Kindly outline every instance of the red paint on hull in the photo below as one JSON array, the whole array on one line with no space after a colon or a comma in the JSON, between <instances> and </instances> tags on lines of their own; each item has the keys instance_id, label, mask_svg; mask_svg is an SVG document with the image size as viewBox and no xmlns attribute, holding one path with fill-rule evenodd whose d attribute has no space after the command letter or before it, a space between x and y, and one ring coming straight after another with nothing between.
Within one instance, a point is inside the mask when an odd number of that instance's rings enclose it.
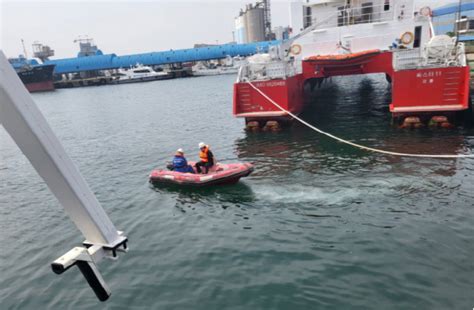
<instances>
[{"instance_id":1,"label":"red paint on hull","mask_svg":"<svg viewBox=\"0 0 474 310\"><path fill-rule=\"evenodd\" d=\"M469 67L450 67L446 68L437 68L410 70L399 71L394 73L392 87L392 103L389 108L392 113L398 113L407 114L421 112L459 111L468 109L469 91L469 82L470 76Z\"/></svg>"},{"instance_id":2,"label":"red paint on hull","mask_svg":"<svg viewBox=\"0 0 474 310\"><path fill-rule=\"evenodd\" d=\"M270 120L283 117L289 118L288 114L283 112L270 102L256 90L251 87L248 83L234 83L233 113L237 117L244 117L249 120L259 119L262 120ZM303 108L303 94L302 75L298 74L285 80L281 79L253 82L253 85L259 89L269 97L280 105L286 110L296 114L299 114Z\"/></svg>"},{"instance_id":3,"label":"red paint on hull","mask_svg":"<svg viewBox=\"0 0 474 310\"><path fill-rule=\"evenodd\" d=\"M358 54L353 57L337 57L333 59L329 56L317 57L303 61L303 73L286 79L252 82L260 90L285 109L297 115L303 110L303 85L305 80L326 78L333 76L340 76L361 74L384 73L392 78L392 102L389 107L394 116L436 112L454 112L468 109L470 80L469 67L450 67L394 71L392 52L368 52ZM248 120L272 120L280 118L290 118L250 86L246 83L235 83L234 88L234 115L238 117L244 117Z\"/></svg>"},{"instance_id":4,"label":"red paint on hull","mask_svg":"<svg viewBox=\"0 0 474 310\"><path fill-rule=\"evenodd\" d=\"M25 84L25 86L29 92L30 92L51 91L55 89L53 82L54 81L45 81L41 82L37 82L33 83Z\"/></svg>"},{"instance_id":5,"label":"red paint on hull","mask_svg":"<svg viewBox=\"0 0 474 310\"><path fill-rule=\"evenodd\" d=\"M319 78L323 78L335 76L355 75L360 74L383 73L391 75L393 74L392 60L392 52L381 52L368 51L370 52L354 54L356 56L342 58L330 59L330 56L321 56L318 58L313 58L303 61L303 71L304 79Z\"/></svg>"}]
</instances>

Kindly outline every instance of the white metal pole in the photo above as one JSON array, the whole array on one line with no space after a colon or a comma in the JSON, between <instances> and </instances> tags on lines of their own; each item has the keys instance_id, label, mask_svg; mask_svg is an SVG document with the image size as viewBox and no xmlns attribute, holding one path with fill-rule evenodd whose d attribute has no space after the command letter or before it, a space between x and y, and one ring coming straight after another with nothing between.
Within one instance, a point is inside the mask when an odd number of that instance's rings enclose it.
<instances>
[{"instance_id":1,"label":"white metal pole","mask_svg":"<svg viewBox=\"0 0 474 310\"><path fill-rule=\"evenodd\" d=\"M124 241L125 237L120 235L83 178L67 154L40 111L37 107L23 84L2 51L0 49L0 122L22 151L59 201L73 222L91 244L101 245L111 249Z\"/></svg>"}]
</instances>

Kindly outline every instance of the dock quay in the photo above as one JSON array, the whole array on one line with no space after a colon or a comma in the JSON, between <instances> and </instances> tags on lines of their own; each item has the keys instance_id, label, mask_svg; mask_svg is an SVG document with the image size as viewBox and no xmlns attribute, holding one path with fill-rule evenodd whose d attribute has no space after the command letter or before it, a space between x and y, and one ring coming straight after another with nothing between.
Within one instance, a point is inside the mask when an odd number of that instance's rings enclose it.
<instances>
[{"instance_id":1,"label":"dock quay","mask_svg":"<svg viewBox=\"0 0 474 310\"><path fill-rule=\"evenodd\" d=\"M56 81L54 82L54 86L56 89L67 88L79 87L92 86L97 86L109 84L112 84L114 78L110 76L97 76L99 77L94 77L75 79L67 79Z\"/></svg>"}]
</instances>

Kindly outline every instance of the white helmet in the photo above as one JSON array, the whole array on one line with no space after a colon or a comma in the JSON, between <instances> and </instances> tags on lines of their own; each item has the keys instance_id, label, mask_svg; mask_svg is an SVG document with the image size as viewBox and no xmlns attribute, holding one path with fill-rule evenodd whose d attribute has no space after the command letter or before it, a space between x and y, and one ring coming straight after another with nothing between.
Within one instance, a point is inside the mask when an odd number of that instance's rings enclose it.
<instances>
[{"instance_id":1,"label":"white helmet","mask_svg":"<svg viewBox=\"0 0 474 310\"><path fill-rule=\"evenodd\" d=\"M203 142L200 142L199 144L199 148L202 148L206 146L207 145Z\"/></svg>"}]
</instances>

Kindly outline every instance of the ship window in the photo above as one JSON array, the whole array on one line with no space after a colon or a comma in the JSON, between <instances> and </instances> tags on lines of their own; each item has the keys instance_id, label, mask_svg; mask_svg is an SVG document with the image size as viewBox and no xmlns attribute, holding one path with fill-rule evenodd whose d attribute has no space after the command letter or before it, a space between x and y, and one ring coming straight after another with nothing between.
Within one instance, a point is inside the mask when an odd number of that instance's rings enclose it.
<instances>
[{"instance_id":1,"label":"ship window","mask_svg":"<svg viewBox=\"0 0 474 310\"><path fill-rule=\"evenodd\" d=\"M346 15L347 13L344 6L340 6L342 7L338 7L338 26L344 26L346 18Z\"/></svg>"},{"instance_id":2,"label":"ship window","mask_svg":"<svg viewBox=\"0 0 474 310\"><path fill-rule=\"evenodd\" d=\"M422 27L423 26L418 26L414 28L416 29L415 30L414 39L413 47L416 48L420 47L421 43Z\"/></svg>"},{"instance_id":3,"label":"ship window","mask_svg":"<svg viewBox=\"0 0 474 310\"><path fill-rule=\"evenodd\" d=\"M385 0L384 5L384 11L389 11L390 9L390 0Z\"/></svg>"},{"instance_id":4,"label":"ship window","mask_svg":"<svg viewBox=\"0 0 474 310\"><path fill-rule=\"evenodd\" d=\"M147 69L144 69L140 70L134 70L134 73L149 73L151 72Z\"/></svg>"},{"instance_id":5,"label":"ship window","mask_svg":"<svg viewBox=\"0 0 474 310\"><path fill-rule=\"evenodd\" d=\"M312 22L312 12L311 7L305 7L303 15L304 15L304 23L303 27L306 28L310 26L311 26Z\"/></svg>"},{"instance_id":6,"label":"ship window","mask_svg":"<svg viewBox=\"0 0 474 310\"><path fill-rule=\"evenodd\" d=\"M372 21L373 8L373 4L372 2L368 2L366 3L362 3L361 8L362 6L361 12L362 10L362 15L361 17L363 22L366 23L371 23Z\"/></svg>"}]
</instances>

